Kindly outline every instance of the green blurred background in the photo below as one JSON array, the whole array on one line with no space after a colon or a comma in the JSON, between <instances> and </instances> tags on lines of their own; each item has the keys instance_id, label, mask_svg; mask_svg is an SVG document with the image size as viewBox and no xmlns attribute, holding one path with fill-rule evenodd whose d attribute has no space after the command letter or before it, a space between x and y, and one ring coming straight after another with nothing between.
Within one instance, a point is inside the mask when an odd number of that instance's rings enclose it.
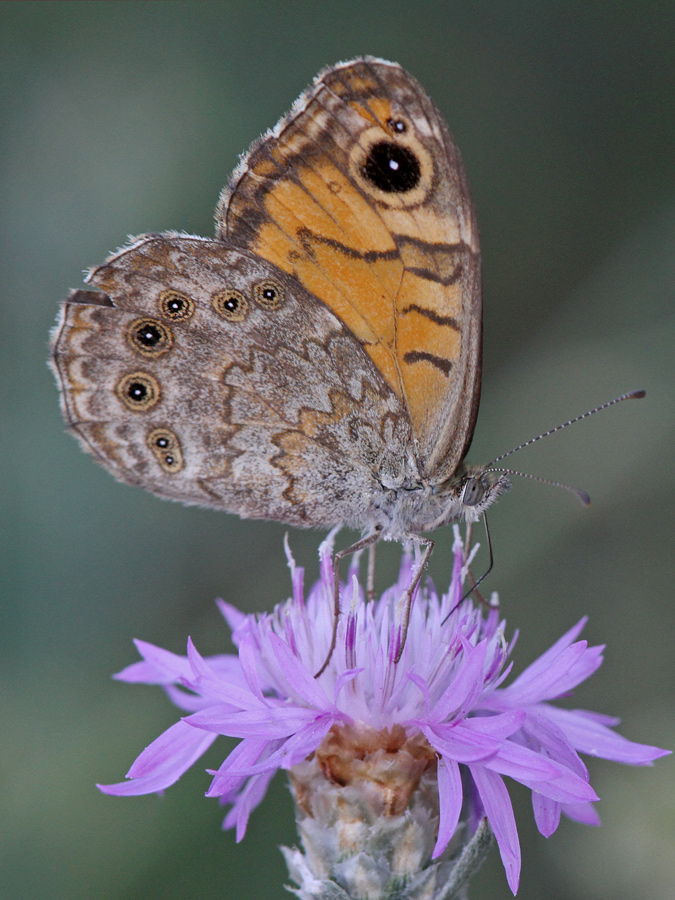
<instances>
[{"instance_id":1,"label":"green blurred background","mask_svg":"<svg viewBox=\"0 0 675 900\"><path fill-rule=\"evenodd\" d=\"M587 511L565 493L520 480L491 516L496 562L488 587L499 590L510 627L521 627L517 667L529 661L587 612L589 640L608 643L605 665L573 702L622 716L625 736L673 748L675 606L672 601L675 235L675 6L657 2L266 2L21 2L0 4L0 156L2 447L1 485L0 896L14 899L281 898L286 877L277 844L294 842L290 800L280 778L252 819L243 844L220 830L221 810L201 796L209 783L201 765L164 795L121 800L100 795L93 783L120 780L137 753L176 717L159 690L115 684L109 675L137 658L130 639L136 635L182 653L189 633L204 653L221 652L227 638L213 602L219 594L248 610L269 608L289 592L280 527L171 504L115 482L65 433L46 356L47 335L61 298L129 235L172 228L210 236L215 202L241 151L280 116L322 66L366 52L397 60L418 78L446 116L465 159L482 229L485 291L484 394L471 459L482 463L519 442L627 389L647 388L647 400L622 405L516 456L517 468L583 486L595 501ZM523 853L522 900L672 898L675 881L675 767L666 759L649 771L590 761L604 825L598 830L566 822L549 842L535 832L526 792L514 788ZM495 852L473 887L472 900L510 896ZM292 548L313 579L318 534L292 532ZM447 581L450 533L440 534L431 569L439 584ZM392 578L399 551L389 545L380 556L380 573ZM212 768L224 756L225 743L205 761Z\"/></svg>"}]
</instances>

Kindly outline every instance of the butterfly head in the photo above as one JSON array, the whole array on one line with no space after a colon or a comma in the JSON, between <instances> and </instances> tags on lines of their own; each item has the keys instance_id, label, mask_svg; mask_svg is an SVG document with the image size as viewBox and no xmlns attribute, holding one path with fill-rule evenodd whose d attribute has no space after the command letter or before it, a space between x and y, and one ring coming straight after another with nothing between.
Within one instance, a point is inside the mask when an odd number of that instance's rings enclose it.
<instances>
[{"instance_id":1,"label":"butterfly head","mask_svg":"<svg viewBox=\"0 0 675 900\"><path fill-rule=\"evenodd\" d=\"M510 489L511 484L506 475L480 467L464 467L449 480L438 488L439 495L447 500L441 524L460 519L470 522L476 522L493 502L506 491Z\"/></svg>"}]
</instances>

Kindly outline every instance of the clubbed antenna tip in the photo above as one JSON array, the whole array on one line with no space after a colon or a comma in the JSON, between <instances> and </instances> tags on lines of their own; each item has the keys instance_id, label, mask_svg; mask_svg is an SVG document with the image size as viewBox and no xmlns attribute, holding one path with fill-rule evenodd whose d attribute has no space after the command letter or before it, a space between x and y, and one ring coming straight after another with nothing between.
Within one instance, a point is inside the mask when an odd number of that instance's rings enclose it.
<instances>
[{"instance_id":1,"label":"clubbed antenna tip","mask_svg":"<svg viewBox=\"0 0 675 900\"><path fill-rule=\"evenodd\" d=\"M588 507L591 503L590 496L585 492L579 489L563 483L553 481L507 468L495 468L494 463L498 462L526 447L598 412L628 399L639 399L646 396L646 390L639 389L624 394L543 433L525 442L496 458L489 464L485 471L501 472L538 481L553 486L562 488L576 495L584 506Z\"/></svg>"},{"instance_id":2,"label":"clubbed antenna tip","mask_svg":"<svg viewBox=\"0 0 675 900\"><path fill-rule=\"evenodd\" d=\"M571 490L577 495L583 505L587 507L591 505L591 499L589 495L585 492L579 489L572 488Z\"/></svg>"},{"instance_id":3,"label":"clubbed antenna tip","mask_svg":"<svg viewBox=\"0 0 675 900\"><path fill-rule=\"evenodd\" d=\"M509 451L499 456L491 461L487 468L491 470L494 464L535 443L601 411L628 399L639 399L646 396L646 390L639 389L619 396L563 423L528 440Z\"/></svg>"},{"instance_id":4,"label":"clubbed antenna tip","mask_svg":"<svg viewBox=\"0 0 675 900\"><path fill-rule=\"evenodd\" d=\"M584 491L580 489L567 484L547 479L527 473L525 473L508 468L491 468L485 471L504 473L530 479L547 485L561 488L575 495L581 502L586 507L590 506L591 502L590 496Z\"/></svg>"}]
</instances>

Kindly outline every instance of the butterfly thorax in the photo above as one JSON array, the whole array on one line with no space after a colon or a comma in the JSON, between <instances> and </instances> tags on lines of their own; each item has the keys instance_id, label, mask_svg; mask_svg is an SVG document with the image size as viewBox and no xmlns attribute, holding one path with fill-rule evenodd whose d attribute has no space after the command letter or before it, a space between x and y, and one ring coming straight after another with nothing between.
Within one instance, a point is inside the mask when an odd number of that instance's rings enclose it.
<instances>
[{"instance_id":1,"label":"butterfly thorax","mask_svg":"<svg viewBox=\"0 0 675 900\"><path fill-rule=\"evenodd\" d=\"M381 529L383 539L402 540L414 533L431 531L446 524L463 519L469 522L477 521L489 506L512 485L505 475L487 471L479 467L461 466L450 478L441 483L434 483L429 479L408 479L399 486L388 487L371 502L369 522Z\"/></svg>"}]
</instances>

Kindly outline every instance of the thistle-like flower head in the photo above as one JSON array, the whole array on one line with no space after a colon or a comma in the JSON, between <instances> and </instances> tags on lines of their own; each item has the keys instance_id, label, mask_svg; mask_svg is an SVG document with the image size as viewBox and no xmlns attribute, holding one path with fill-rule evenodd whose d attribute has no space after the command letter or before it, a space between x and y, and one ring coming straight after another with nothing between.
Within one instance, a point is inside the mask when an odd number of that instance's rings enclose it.
<instances>
[{"instance_id":1,"label":"thistle-like flower head","mask_svg":"<svg viewBox=\"0 0 675 900\"><path fill-rule=\"evenodd\" d=\"M417 592L412 609L406 643L399 662L393 663L401 640L402 601L414 563L404 554L398 582L375 601L367 602L354 564L343 592L337 646L326 669L315 679L330 645L333 623L332 534L320 549L321 577L305 597L302 572L288 552L293 596L269 614L245 615L226 602L219 602L239 654L202 658L190 641L186 657L137 641L142 659L116 676L122 681L161 684L175 704L188 713L148 746L132 765L125 782L100 787L106 793L126 796L161 791L175 782L221 734L241 740L215 772L207 795L230 805L224 825L236 828L238 841L244 836L250 813L261 801L276 770L290 770L298 806L311 818L317 781L343 789L358 789L375 817L403 816L420 791L433 795L429 820L433 832L428 854L433 860L442 857L461 823L470 836L486 818L494 832L511 890L517 891L520 868L519 841L505 777L531 788L536 825L546 837L556 830L561 814L587 824L599 824L593 803L598 799L579 753L645 766L668 751L628 741L611 730L618 721L596 713L557 706L550 702L568 694L602 664L602 648L578 639L586 620L580 621L506 687L514 641L508 643L498 609L483 610L461 599L465 562L463 545L456 531L454 566L449 591L440 597L430 583Z\"/></svg>"}]
</instances>

